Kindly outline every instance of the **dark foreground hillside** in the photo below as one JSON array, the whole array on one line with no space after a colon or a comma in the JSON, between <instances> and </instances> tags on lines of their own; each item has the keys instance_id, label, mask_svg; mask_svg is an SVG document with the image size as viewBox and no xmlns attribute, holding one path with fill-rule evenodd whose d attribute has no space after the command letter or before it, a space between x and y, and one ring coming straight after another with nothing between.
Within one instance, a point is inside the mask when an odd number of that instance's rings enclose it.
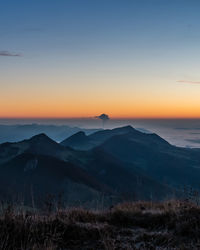
<instances>
[{"instance_id":1,"label":"dark foreground hillside","mask_svg":"<svg viewBox=\"0 0 200 250\"><path fill-rule=\"evenodd\" d=\"M125 203L112 208L106 211L90 211L79 208L60 210L51 213L43 212L30 212L16 211L10 206L2 210L0 221L0 249L59 249L109 249L107 250L117 249L200 249L200 207L186 202L169 201L164 203L139 203Z\"/></svg>"}]
</instances>

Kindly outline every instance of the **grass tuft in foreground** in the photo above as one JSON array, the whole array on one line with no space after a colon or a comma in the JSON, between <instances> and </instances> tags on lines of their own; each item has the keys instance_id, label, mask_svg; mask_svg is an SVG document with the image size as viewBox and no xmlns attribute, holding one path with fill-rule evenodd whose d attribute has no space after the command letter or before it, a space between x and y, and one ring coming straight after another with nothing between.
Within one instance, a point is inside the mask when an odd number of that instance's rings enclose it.
<instances>
[{"instance_id":1,"label":"grass tuft in foreground","mask_svg":"<svg viewBox=\"0 0 200 250\"><path fill-rule=\"evenodd\" d=\"M61 210L52 213L38 212L28 212L17 210L10 206L4 209L0 217L0 249L83 249L110 249L108 250L120 249L200 249L200 207L191 203L175 201L167 201L169 202L157 203L146 202L126 203L120 204L107 211L91 211L80 208L73 208Z\"/></svg>"}]
</instances>

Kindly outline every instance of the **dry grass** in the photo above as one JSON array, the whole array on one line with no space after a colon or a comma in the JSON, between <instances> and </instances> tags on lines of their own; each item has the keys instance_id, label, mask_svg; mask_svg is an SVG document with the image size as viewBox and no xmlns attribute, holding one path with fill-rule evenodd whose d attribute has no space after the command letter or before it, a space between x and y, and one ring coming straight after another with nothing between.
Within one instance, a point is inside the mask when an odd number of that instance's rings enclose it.
<instances>
[{"instance_id":1,"label":"dry grass","mask_svg":"<svg viewBox=\"0 0 200 250\"><path fill-rule=\"evenodd\" d=\"M157 203L146 202L126 203L120 204L107 211L91 211L80 208L71 208L49 213L41 212L26 212L18 209L17 211L11 206L4 208L0 217L0 249L22 249L26 250L31 249L90 249L105 249L109 250L120 249L200 249L200 207L191 203L175 201L167 201L169 202Z\"/></svg>"}]
</instances>

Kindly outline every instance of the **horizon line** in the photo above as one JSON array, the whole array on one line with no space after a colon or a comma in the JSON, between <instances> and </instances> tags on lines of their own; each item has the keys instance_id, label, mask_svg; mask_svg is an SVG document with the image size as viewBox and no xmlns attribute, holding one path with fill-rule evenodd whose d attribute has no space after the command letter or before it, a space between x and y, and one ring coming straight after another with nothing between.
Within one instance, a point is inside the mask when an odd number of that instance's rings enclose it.
<instances>
[{"instance_id":1,"label":"horizon line","mask_svg":"<svg viewBox=\"0 0 200 250\"><path fill-rule=\"evenodd\" d=\"M89 116L87 117L0 117L0 120L30 120L34 119L45 120L78 120L82 119L83 120L87 120L91 119L98 120L95 116ZM133 117L135 116L129 117L124 117L110 116L110 120L122 120L137 119L135 120L143 119L147 120L154 119L164 119L162 120L169 119L174 119L172 120L179 119L196 119L200 119L200 115L199 117L177 117L171 116L167 117L163 116L163 117L156 116L148 117L149 116L143 117Z\"/></svg>"}]
</instances>

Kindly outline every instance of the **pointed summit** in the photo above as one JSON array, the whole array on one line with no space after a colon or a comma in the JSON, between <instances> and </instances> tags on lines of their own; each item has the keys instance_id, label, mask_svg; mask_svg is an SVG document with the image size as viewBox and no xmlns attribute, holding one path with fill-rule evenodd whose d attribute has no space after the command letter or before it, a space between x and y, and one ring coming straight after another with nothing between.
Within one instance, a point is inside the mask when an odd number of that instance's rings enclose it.
<instances>
[{"instance_id":1,"label":"pointed summit","mask_svg":"<svg viewBox=\"0 0 200 250\"><path fill-rule=\"evenodd\" d=\"M82 131L80 131L71 136L66 139L60 143L62 145L66 147L71 147L78 150L83 150L88 149L92 146L90 142L89 137Z\"/></svg>"},{"instance_id":2,"label":"pointed summit","mask_svg":"<svg viewBox=\"0 0 200 250\"><path fill-rule=\"evenodd\" d=\"M113 129L112 131L114 132L118 132L116 131L120 132L120 131L124 133L133 132L134 131L138 131L131 126L132 125L128 125L126 126L125 126Z\"/></svg>"},{"instance_id":3,"label":"pointed summit","mask_svg":"<svg viewBox=\"0 0 200 250\"><path fill-rule=\"evenodd\" d=\"M27 140L25 140L21 142L18 143L19 147L20 145L24 145L23 147L27 150L25 151L31 153L36 154L40 154L45 155L56 156L61 152L64 150L62 146L61 145L50 138L45 134L43 133L36 135Z\"/></svg>"},{"instance_id":4,"label":"pointed summit","mask_svg":"<svg viewBox=\"0 0 200 250\"><path fill-rule=\"evenodd\" d=\"M41 141L39 142L43 141L44 143L44 141L56 143L55 141L54 141L50 138L44 133L39 133L41 134L38 134L34 136L27 140L26 141L32 142L36 142Z\"/></svg>"}]
</instances>

